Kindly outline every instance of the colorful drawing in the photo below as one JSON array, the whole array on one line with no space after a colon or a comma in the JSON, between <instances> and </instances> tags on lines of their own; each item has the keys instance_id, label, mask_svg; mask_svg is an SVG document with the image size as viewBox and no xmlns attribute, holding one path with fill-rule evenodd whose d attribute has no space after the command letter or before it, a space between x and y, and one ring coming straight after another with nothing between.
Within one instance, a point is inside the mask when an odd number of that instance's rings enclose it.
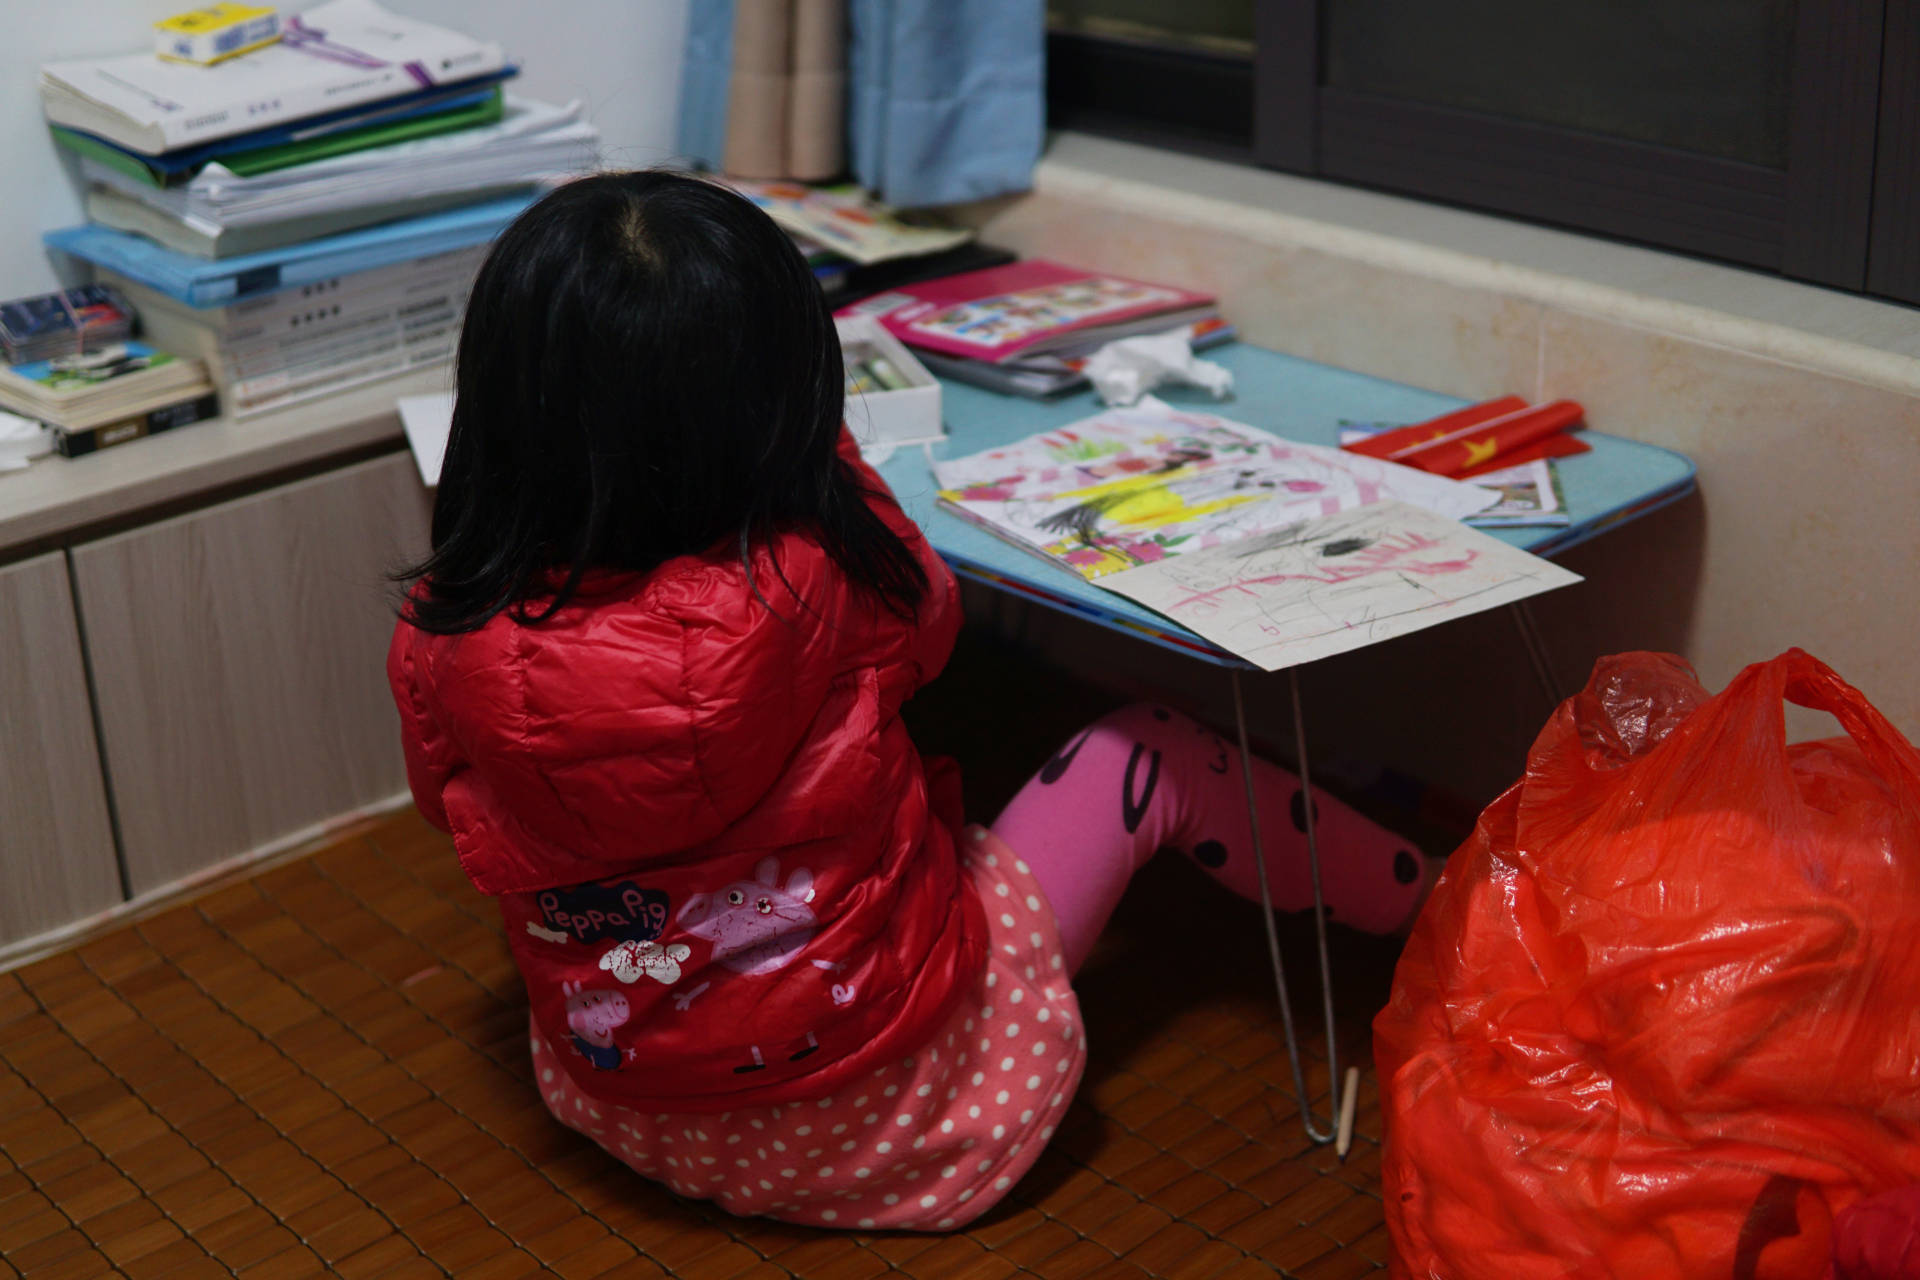
<instances>
[{"instance_id":1,"label":"colorful drawing","mask_svg":"<svg viewBox=\"0 0 1920 1280\"><path fill-rule=\"evenodd\" d=\"M1384 502L1354 510L1298 521L1219 548L1111 574L1100 586L1139 602L1266 670L1277 670L1368 645L1579 581L1577 575L1428 510L1398 502Z\"/></svg>"},{"instance_id":2,"label":"colorful drawing","mask_svg":"<svg viewBox=\"0 0 1920 1280\"><path fill-rule=\"evenodd\" d=\"M1496 501L1490 491L1338 450L1291 442L1252 427L1202 413L1184 412L1151 398L1132 408L1114 410L1004 448L935 466L943 506L1003 537L1053 558L1090 579L1221 545L1308 517L1326 515L1384 500L1405 500L1458 519Z\"/></svg>"}]
</instances>

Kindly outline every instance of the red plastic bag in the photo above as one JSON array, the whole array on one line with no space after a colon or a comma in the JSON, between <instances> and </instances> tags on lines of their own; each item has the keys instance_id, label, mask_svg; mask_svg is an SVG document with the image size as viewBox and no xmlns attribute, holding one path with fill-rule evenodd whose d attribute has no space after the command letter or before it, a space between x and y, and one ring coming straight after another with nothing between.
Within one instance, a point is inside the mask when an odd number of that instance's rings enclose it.
<instances>
[{"instance_id":1,"label":"red plastic bag","mask_svg":"<svg viewBox=\"0 0 1920 1280\"><path fill-rule=\"evenodd\" d=\"M1745 670L1715 699L1678 657L1639 653L1601 660L1587 689L1560 707L1532 748L1524 778L1489 806L1424 909L1396 971L1390 1004L1375 1020L1375 1055L1387 1120L1383 1185L1397 1277L1819 1278L1831 1262L1833 1216L1862 1198L1920 1180L1920 754L1849 685L1801 650ZM1833 712L1849 736L1788 746L1782 699Z\"/></svg>"}]
</instances>

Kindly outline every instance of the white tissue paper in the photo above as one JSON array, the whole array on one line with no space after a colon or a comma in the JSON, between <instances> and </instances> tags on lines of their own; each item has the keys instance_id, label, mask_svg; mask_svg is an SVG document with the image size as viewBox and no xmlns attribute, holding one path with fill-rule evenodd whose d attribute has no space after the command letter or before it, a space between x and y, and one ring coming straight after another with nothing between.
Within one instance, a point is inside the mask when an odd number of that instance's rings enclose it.
<instances>
[{"instance_id":1,"label":"white tissue paper","mask_svg":"<svg viewBox=\"0 0 1920 1280\"><path fill-rule=\"evenodd\" d=\"M1104 403L1111 406L1131 406L1150 390L1169 382L1197 386L1209 392L1216 399L1225 399L1233 390L1233 374L1220 364L1195 358L1191 348L1192 326L1186 326L1169 332L1118 339L1103 346L1090 357L1084 371Z\"/></svg>"},{"instance_id":2,"label":"white tissue paper","mask_svg":"<svg viewBox=\"0 0 1920 1280\"><path fill-rule=\"evenodd\" d=\"M30 419L0 411L0 472L25 470L32 460L52 452L54 445L53 433L41 424Z\"/></svg>"}]
</instances>

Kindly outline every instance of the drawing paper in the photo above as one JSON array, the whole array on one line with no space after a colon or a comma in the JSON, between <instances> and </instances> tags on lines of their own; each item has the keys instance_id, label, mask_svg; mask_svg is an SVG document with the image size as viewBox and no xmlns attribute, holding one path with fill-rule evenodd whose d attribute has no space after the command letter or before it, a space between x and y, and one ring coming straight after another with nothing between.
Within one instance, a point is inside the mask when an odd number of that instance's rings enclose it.
<instances>
[{"instance_id":1,"label":"drawing paper","mask_svg":"<svg viewBox=\"0 0 1920 1280\"><path fill-rule=\"evenodd\" d=\"M1384 502L1332 515L1309 518L1225 545L1108 575L1098 585L1140 603L1264 669L1278 670L1367 646L1580 581L1567 570L1430 511L1404 503Z\"/></svg>"},{"instance_id":2,"label":"drawing paper","mask_svg":"<svg viewBox=\"0 0 1920 1280\"><path fill-rule=\"evenodd\" d=\"M1090 579L1209 548L1298 521L1389 499L1407 501L1456 519L1484 509L1498 498L1489 490L1332 448L1298 443L1211 414L1179 410L1150 397L1132 408L1114 409L1012 445L934 466L943 506L1004 538L1061 562Z\"/></svg>"}]
</instances>

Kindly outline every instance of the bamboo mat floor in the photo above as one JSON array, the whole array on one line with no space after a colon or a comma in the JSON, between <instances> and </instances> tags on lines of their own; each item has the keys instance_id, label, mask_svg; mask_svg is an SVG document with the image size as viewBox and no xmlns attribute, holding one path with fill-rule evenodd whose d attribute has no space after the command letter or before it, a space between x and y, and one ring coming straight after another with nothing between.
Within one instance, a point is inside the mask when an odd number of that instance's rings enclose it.
<instances>
[{"instance_id":1,"label":"bamboo mat floor","mask_svg":"<svg viewBox=\"0 0 1920 1280\"><path fill-rule=\"evenodd\" d=\"M1078 981L1092 1055L1080 1097L1034 1171L970 1230L948 1236L832 1233L734 1217L652 1186L546 1115L530 1080L525 1001L494 907L464 880L446 838L409 809L343 835L314 853L0 977L0 1270L50 1280L97 1276L291 1278L332 1273L357 1279L675 1276L693 1280L862 1280L889 1274L945 1280L1295 1277L1340 1280L1384 1269L1388 1246L1379 1195L1380 1123L1374 1078L1363 1073L1354 1149L1344 1164L1301 1134L1257 908L1233 898L1180 858L1159 859L1142 873ZM907 707L917 742L966 760L970 803L990 817L1056 744L1113 699L970 629L947 672ZM1370 1015L1385 1002L1398 945L1333 928L1340 1062L1368 1065ZM1305 1011L1310 1091L1324 1116L1328 1086L1309 916L1282 919L1295 1010Z\"/></svg>"},{"instance_id":2,"label":"bamboo mat floor","mask_svg":"<svg viewBox=\"0 0 1920 1280\"><path fill-rule=\"evenodd\" d=\"M737 1218L657 1189L546 1117L530 1083L525 1003L493 906L466 884L446 839L408 809L288 864L0 978L0 1259L26 1277L138 1276L567 1277L675 1275L693 1280L857 1280L886 1274L992 1280L998 1277L1353 1277L1383 1268L1387 1249L1379 1191L1378 1109L1372 1077L1363 1077L1355 1147L1345 1164L1301 1137L1256 915L1176 859L1149 867L1079 982L1093 1055L1081 1096L1041 1163L1005 1203L965 1232L948 1236L829 1233ZM1343 1060L1365 1062L1368 1016L1385 998L1393 945L1335 930ZM1310 973L1309 921L1286 921L1295 974ZM1325 1107L1324 1043L1313 1038L1310 1086ZM1296 982L1296 1008L1317 1005L1307 984Z\"/></svg>"}]
</instances>

